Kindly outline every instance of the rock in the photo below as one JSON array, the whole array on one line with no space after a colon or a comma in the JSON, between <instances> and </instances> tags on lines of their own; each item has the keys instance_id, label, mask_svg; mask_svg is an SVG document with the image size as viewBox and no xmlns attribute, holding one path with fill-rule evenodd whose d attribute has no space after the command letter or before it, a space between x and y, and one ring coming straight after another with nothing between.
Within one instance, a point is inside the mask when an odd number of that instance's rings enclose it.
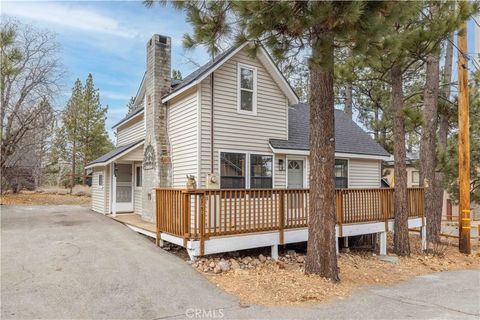
<instances>
[{"instance_id":1,"label":"rock","mask_svg":"<svg viewBox=\"0 0 480 320\"><path fill-rule=\"evenodd\" d=\"M230 259L231 268L235 270L240 269L240 264L236 261L238 260L232 259Z\"/></svg>"},{"instance_id":2,"label":"rock","mask_svg":"<svg viewBox=\"0 0 480 320\"><path fill-rule=\"evenodd\" d=\"M209 267L211 268L214 268L216 266L214 261L212 261L209 263Z\"/></svg>"},{"instance_id":3,"label":"rock","mask_svg":"<svg viewBox=\"0 0 480 320\"><path fill-rule=\"evenodd\" d=\"M230 270L230 264L226 261L220 261L219 263L218 261L216 268L218 267L222 272L226 272Z\"/></svg>"},{"instance_id":4,"label":"rock","mask_svg":"<svg viewBox=\"0 0 480 320\"><path fill-rule=\"evenodd\" d=\"M285 263L281 261L277 261L276 264L278 265L279 269L285 269Z\"/></svg>"},{"instance_id":5,"label":"rock","mask_svg":"<svg viewBox=\"0 0 480 320\"><path fill-rule=\"evenodd\" d=\"M258 257L258 260L262 263L263 263L268 259L262 254L261 253Z\"/></svg>"},{"instance_id":6,"label":"rock","mask_svg":"<svg viewBox=\"0 0 480 320\"><path fill-rule=\"evenodd\" d=\"M303 256L297 256L296 261L299 263L304 263L305 261L305 257Z\"/></svg>"},{"instance_id":7,"label":"rock","mask_svg":"<svg viewBox=\"0 0 480 320\"><path fill-rule=\"evenodd\" d=\"M381 262L382 261L394 264L398 264L399 262L399 258L397 256L385 255L379 255L378 258Z\"/></svg>"},{"instance_id":8,"label":"rock","mask_svg":"<svg viewBox=\"0 0 480 320\"><path fill-rule=\"evenodd\" d=\"M218 265L216 266L215 267L213 271L215 274L218 274L222 272L222 270Z\"/></svg>"},{"instance_id":9,"label":"rock","mask_svg":"<svg viewBox=\"0 0 480 320\"><path fill-rule=\"evenodd\" d=\"M297 255L296 254L295 250L287 250L287 255L293 256Z\"/></svg>"},{"instance_id":10,"label":"rock","mask_svg":"<svg viewBox=\"0 0 480 320\"><path fill-rule=\"evenodd\" d=\"M203 268L203 272L207 273L209 270L209 268L207 267L205 268Z\"/></svg>"}]
</instances>

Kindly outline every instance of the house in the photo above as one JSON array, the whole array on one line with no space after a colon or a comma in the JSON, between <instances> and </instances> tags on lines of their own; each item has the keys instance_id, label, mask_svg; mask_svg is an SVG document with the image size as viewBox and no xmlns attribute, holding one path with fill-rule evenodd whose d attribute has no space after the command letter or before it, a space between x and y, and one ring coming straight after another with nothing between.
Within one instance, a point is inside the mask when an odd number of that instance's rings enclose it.
<instances>
[{"instance_id":1,"label":"house","mask_svg":"<svg viewBox=\"0 0 480 320\"><path fill-rule=\"evenodd\" d=\"M171 80L171 38L155 34L146 45L146 71L135 98L136 109L114 126L117 136L117 148L87 165L93 172L92 210L104 214L136 213L145 221L155 223L161 200L156 202L157 193L154 188L185 188L188 175L194 175L199 189L237 189L241 190L270 189L308 189L309 165L309 107L299 102L296 95L265 49L260 48L255 58L247 54L248 43L231 48L180 81ZM338 188L380 188L381 173L381 162L391 156L342 111L335 110L336 161L335 166L336 183Z\"/></svg>"}]
</instances>

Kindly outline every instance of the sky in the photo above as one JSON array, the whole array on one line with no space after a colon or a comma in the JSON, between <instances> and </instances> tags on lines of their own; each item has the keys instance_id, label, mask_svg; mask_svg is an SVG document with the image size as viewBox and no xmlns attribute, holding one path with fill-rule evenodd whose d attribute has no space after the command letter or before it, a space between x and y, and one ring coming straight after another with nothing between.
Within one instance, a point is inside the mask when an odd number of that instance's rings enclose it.
<instances>
[{"instance_id":1,"label":"sky","mask_svg":"<svg viewBox=\"0 0 480 320\"><path fill-rule=\"evenodd\" d=\"M191 31L191 27L186 21L183 13L168 7L156 6L147 9L140 1L32 1L0 1L0 12L2 16L14 17L21 22L31 24L39 28L48 30L56 34L56 38L61 47L60 56L66 71L66 76L63 82L62 94L56 103L57 108L62 109L70 95L72 87L77 77L84 82L88 74L92 73L96 87L100 90L101 104L109 106L106 125L110 135L113 139L112 126L127 114L126 105L129 99L136 94L145 70L145 45L152 35L156 33L172 37L172 69L179 69L184 77L197 68L191 61L201 64L208 62L208 55L202 47L187 51L181 47L183 35ZM469 53L474 49L474 20L468 22L468 41ZM456 79L456 71L454 70L454 82ZM476 19L480 24L480 18Z\"/></svg>"}]
</instances>

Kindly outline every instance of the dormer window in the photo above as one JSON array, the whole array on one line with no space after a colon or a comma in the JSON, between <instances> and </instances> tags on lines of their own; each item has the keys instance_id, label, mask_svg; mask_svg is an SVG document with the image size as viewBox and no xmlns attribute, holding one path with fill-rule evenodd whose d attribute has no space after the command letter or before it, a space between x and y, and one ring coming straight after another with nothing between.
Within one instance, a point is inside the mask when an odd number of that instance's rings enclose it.
<instances>
[{"instance_id":1,"label":"dormer window","mask_svg":"<svg viewBox=\"0 0 480 320\"><path fill-rule=\"evenodd\" d=\"M256 94L257 74L257 70L255 67L239 64L238 67L238 105L237 112L242 113L256 115Z\"/></svg>"}]
</instances>

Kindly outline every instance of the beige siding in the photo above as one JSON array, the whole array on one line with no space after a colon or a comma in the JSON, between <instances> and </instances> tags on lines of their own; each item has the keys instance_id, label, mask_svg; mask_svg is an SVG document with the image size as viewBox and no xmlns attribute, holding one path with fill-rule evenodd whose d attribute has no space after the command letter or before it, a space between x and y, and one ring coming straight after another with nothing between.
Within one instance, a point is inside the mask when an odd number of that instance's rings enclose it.
<instances>
[{"instance_id":1,"label":"beige siding","mask_svg":"<svg viewBox=\"0 0 480 320\"><path fill-rule=\"evenodd\" d=\"M348 159L348 183L350 188L379 188L381 185L381 166L379 160L350 159Z\"/></svg>"},{"instance_id":2,"label":"beige siding","mask_svg":"<svg viewBox=\"0 0 480 320\"><path fill-rule=\"evenodd\" d=\"M264 154L271 154L268 140L272 138L286 139L288 135L287 128L287 99L258 59L248 57L246 51L242 50L214 72L215 85L214 126L214 170L218 173L218 164L219 150L224 149L253 152L258 152ZM257 115L238 114L237 109L237 71L238 63L256 67L257 71ZM210 127L211 105L211 78L207 77L201 84L201 147L201 175L200 182L203 187L207 173L210 172Z\"/></svg>"},{"instance_id":3,"label":"beige siding","mask_svg":"<svg viewBox=\"0 0 480 320\"><path fill-rule=\"evenodd\" d=\"M168 131L171 149L173 176L173 187L181 187L185 186L186 179L186 175L194 175L197 179L198 171L198 124L197 89L193 88L171 101L168 111Z\"/></svg>"},{"instance_id":4,"label":"beige siding","mask_svg":"<svg viewBox=\"0 0 480 320\"><path fill-rule=\"evenodd\" d=\"M103 214L106 210L105 209L105 180L106 176L105 175L105 171L102 169L94 169L93 175L92 178L92 194L91 198L92 202L92 210ZM99 186L99 176L103 174L103 180L104 184L103 186Z\"/></svg>"},{"instance_id":5,"label":"beige siding","mask_svg":"<svg viewBox=\"0 0 480 320\"><path fill-rule=\"evenodd\" d=\"M275 186L273 187L278 188L286 188L286 176L287 164L285 155L276 155L275 158L274 170L275 178L274 180ZM279 170L279 161L280 159L284 161L284 170L282 171Z\"/></svg>"},{"instance_id":6,"label":"beige siding","mask_svg":"<svg viewBox=\"0 0 480 320\"><path fill-rule=\"evenodd\" d=\"M145 128L144 124L143 115L121 126L117 130L117 146L125 145L126 144L141 140L141 139L145 138Z\"/></svg>"}]
</instances>

